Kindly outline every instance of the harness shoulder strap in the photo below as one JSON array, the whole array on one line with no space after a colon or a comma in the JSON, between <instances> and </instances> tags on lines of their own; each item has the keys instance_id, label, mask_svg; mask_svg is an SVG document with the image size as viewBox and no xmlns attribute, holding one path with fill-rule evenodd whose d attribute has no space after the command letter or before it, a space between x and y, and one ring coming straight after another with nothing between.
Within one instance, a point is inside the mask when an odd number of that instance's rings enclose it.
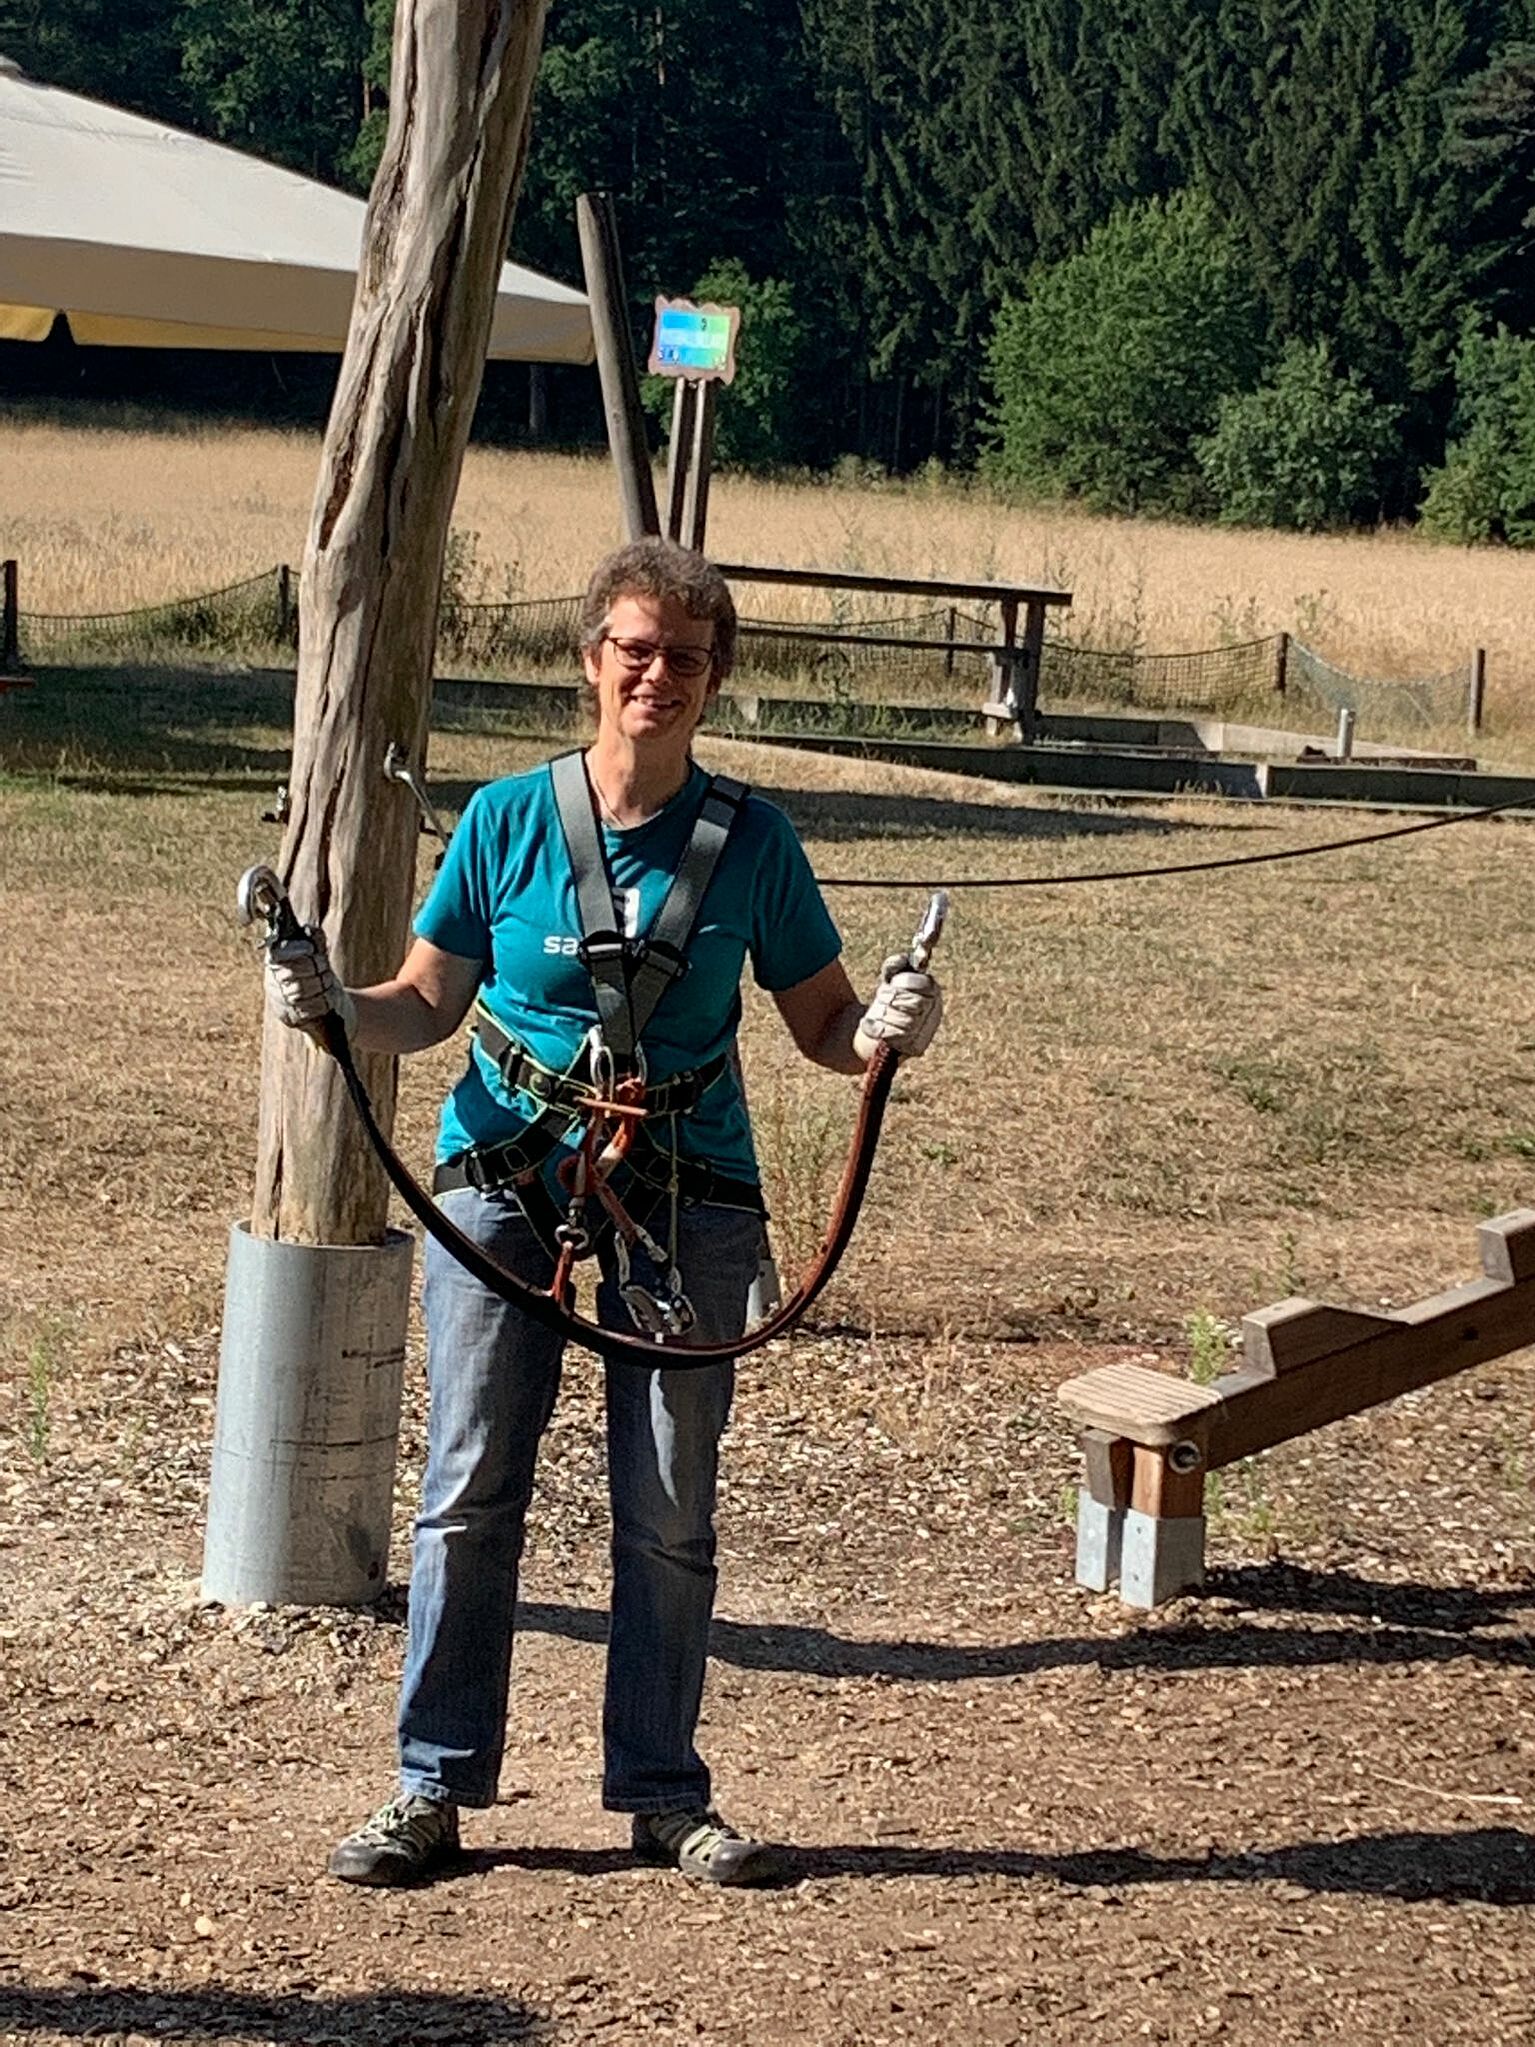
<instances>
[{"instance_id":1,"label":"harness shoulder strap","mask_svg":"<svg viewBox=\"0 0 1535 2047\"><path fill-rule=\"evenodd\" d=\"M619 1058L632 1060L639 1035L631 1015L626 941L621 930L582 751L571 751L550 762L551 782L577 893L577 907L583 934L582 957L592 980L602 1038Z\"/></svg>"},{"instance_id":2,"label":"harness shoulder strap","mask_svg":"<svg viewBox=\"0 0 1535 2047\"><path fill-rule=\"evenodd\" d=\"M749 791L746 786L730 776L716 775L707 789L680 864L652 926L644 939L629 990L636 1039L643 1032L667 987L687 968L686 947L698 919L707 888Z\"/></svg>"},{"instance_id":3,"label":"harness shoulder strap","mask_svg":"<svg viewBox=\"0 0 1535 2047\"><path fill-rule=\"evenodd\" d=\"M592 980L601 1036L616 1057L632 1062L644 1030L668 986L687 969L686 950L712 876L748 794L747 786L723 774L711 778L677 871L648 934L631 941L621 931L599 825L581 752L570 752L551 761L550 771L557 808L571 863L583 932L582 957Z\"/></svg>"}]
</instances>

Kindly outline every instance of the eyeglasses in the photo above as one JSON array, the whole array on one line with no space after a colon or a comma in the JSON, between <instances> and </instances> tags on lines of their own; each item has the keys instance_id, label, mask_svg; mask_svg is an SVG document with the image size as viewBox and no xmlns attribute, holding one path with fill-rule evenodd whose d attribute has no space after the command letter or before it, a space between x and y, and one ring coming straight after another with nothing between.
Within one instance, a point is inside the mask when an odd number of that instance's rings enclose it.
<instances>
[{"instance_id":1,"label":"eyeglasses","mask_svg":"<svg viewBox=\"0 0 1535 2047\"><path fill-rule=\"evenodd\" d=\"M715 648L685 644L658 643L636 638L621 638L605 633L601 636L613 649L621 665L630 672L642 672L650 667L658 657L662 658L669 671L681 680L698 680L708 673L716 658Z\"/></svg>"}]
</instances>

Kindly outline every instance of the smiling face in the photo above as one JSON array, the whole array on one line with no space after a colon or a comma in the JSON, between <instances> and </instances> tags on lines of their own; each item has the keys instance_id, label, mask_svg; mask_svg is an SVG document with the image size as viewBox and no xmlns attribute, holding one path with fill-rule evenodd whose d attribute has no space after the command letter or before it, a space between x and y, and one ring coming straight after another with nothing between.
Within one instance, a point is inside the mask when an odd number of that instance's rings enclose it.
<instances>
[{"instance_id":1,"label":"smiling face","mask_svg":"<svg viewBox=\"0 0 1535 2047\"><path fill-rule=\"evenodd\" d=\"M630 594L615 598L609 609L602 639L582 651L585 671L596 697L600 732L631 744L685 750L708 702L720 685L713 653L715 628L711 620L693 618L677 598Z\"/></svg>"}]
</instances>

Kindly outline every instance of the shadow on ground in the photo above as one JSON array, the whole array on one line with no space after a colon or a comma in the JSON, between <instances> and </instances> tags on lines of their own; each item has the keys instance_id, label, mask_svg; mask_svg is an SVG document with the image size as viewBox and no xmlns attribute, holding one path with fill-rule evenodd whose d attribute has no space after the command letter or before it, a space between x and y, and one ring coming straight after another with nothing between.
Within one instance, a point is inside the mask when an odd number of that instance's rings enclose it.
<instances>
[{"instance_id":1,"label":"shadow on ground","mask_svg":"<svg viewBox=\"0 0 1535 2047\"><path fill-rule=\"evenodd\" d=\"M526 2039L541 2027L540 2017L522 2005L485 1998L399 1992L335 1997L267 1996L211 1986L200 1990L161 1991L102 1983L75 1989L0 1987L0 2035L16 2041L40 2032L82 2039L128 2034L168 2040L245 2039L296 2043L322 2040L367 2043L367 2047L414 2047L426 2041L491 2042Z\"/></svg>"},{"instance_id":2,"label":"shadow on ground","mask_svg":"<svg viewBox=\"0 0 1535 2047\"><path fill-rule=\"evenodd\" d=\"M251 737L250 728L288 731L292 713L293 676L280 670L254 668L236 672L158 668L43 670L30 691L6 699L0 719L0 770L61 780L73 788L127 795L192 794L251 785L254 794L269 801L290 770L290 749ZM784 787L768 791L806 834L825 842L931 840L950 835L1004 839L1013 845L1097 837L1169 837L1225 829L1224 818L1206 824L1104 809L1053 808L1031 802L1001 804L894 792L879 794ZM456 821L478 782L429 777L433 803L445 819ZM572 736L530 729L508 736L545 745L551 754L572 743Z\"/></svg>"},{"instance_id":3,"label":"shadow on ground","mask_svg":"<svg viewBox=\"0 0 1535 2047\"><path fill-rule=\"evenodd\" d=\"M711 1640L711 1656L732 1667L810 1676L939 1684L1027 1675L1067 1667L1177 1671L1206 1669L1443 1662L1461 1658L1504 1667L1535 1669L1535 1643L1527 1630L1480 1634L1535 1606L1535 1591L1479 1592L1471 1588L1390 1587L1344 1578L1338 1596L1358 1602L1352 1606L1320 1606L1327 1573L1300 1573L1296 1598L1285 1597L1286 1571L1269 1580L1257 1569L1212 1580L1209 1590L1241 1598L1248 1604L1358 1613L1366 1626L1284 1625L1212 1614L1210 1621L1128 1627L1117 1635L1052 1637L1017 1643L967 1645L844 1637L822 1627L715 1620ZM606 1641L607 1615L600 1609L528 1602L519 1609L520 1627L589 1644Z\"/></svg>"},{"instance_id":4,"label":"shadow on ground","mask_svg":"<svg viewBox=\"0 0 1535 2047\"><path fill-rule=\"evenodd\" d=\"M837 1845L789 1849L782 1884L840 1879L884 1881L908 1878L1045 1880L1072 1886L1110 1889L1149 1884L1284 1882L1315 1892L1516 1906L1535 1904L1535 1837L1514 1828L1486 1828L1457 1832L1400 1831L1228 1854L1164 1857L1142 1849L1116 1847L1065 1853L917 1845ZM632 1857L618 1849L511 1848L472 1852L465 1859L466 1874L504 1866L593 1878L636 1869Z\"/></svg>"}]
</instances>

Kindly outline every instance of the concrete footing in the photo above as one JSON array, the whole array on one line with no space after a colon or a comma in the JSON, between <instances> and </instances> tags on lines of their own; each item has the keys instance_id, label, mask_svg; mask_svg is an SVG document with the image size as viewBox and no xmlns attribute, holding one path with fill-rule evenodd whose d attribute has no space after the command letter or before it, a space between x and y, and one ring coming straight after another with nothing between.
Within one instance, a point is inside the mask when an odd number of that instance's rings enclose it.
<instances>
[{"instance_id":1,"label":"concrete footing","mask_svg":"<svg viewBox=\"0 0 1535 2047\"><path fill-rule=\"evenodd\" d=\"M231 1231L202 1587L203 1597L232 1603L361 1605L378 1597L385 1585L414 1237L394 1229L380 1246L308 1246L255 1238L242 1222Z\"/></svg>"},{"instance_id":2,"label":"concrete footing","mask_svg":"<svg viewBox=\"0 0 1535 2047\"><path fill-rule=\"evenodd\" d=\"M1076 1580L1085 1588L1104 1593L1117 1585L1124 1605L1146 1610L1204 1583L1204 1517L1162 1518L1131 1507L1116 1507L1097 1500L1084 1488L1078 1499L1077 1522Z\"/></svg>"},{"instance_id":3,"label":"concrete footing","mask_svg":"<svg viewBox=\"0 0 1535 2047\"><path fill-rule=\"evenodd\" d=\"M1120 1597L1127 1606L1147 1609L1204 1583L1204 1517L1158 1518L1132 1507L1125 1510L1120 1559Z\"/></svg>"}]
</instances>

